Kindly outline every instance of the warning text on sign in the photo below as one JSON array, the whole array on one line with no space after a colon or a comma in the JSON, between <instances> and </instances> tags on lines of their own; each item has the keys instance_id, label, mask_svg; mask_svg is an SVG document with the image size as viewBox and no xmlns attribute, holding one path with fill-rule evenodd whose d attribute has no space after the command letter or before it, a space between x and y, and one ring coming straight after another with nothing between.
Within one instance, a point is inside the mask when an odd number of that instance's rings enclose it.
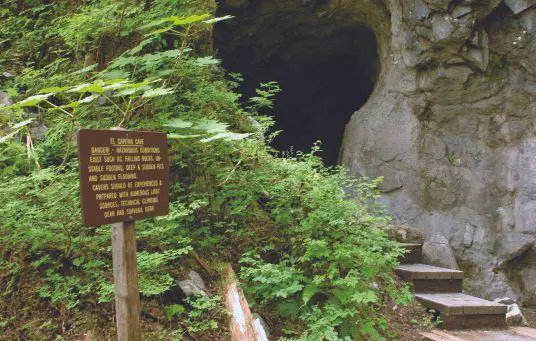
<instances>
[{"instance_id":1,"label":"warning text on sign","mask_svg":"<svg viewBox=\"0 0 536 341\"><path fill-rule=\"evenodd\" d=\"M166 134L151 132L137 132L114 130L99 130L81 129L78 138L80 165L82 207L85 225L94 226L117 222L132 221L147 217L163 215L168 214L169 176L167 143Z\"/></svg>"}]
</instances>

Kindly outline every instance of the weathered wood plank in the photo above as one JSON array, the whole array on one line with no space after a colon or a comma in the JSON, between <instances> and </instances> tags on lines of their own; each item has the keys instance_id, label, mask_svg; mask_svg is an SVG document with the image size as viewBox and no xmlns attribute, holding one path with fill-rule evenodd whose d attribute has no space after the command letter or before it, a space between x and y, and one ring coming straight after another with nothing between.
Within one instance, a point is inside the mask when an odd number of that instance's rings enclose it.
<instances>
[{"instance_id":1,"label":"weathered wood plank","mask_svg":"<svg viewBox=\"0 0 536 341\"><path fill-rule=\"evenodd\" d=\"M504 314L475 314L469 315L465 314L447 315L441 313L440 316L443 322L442 327L448 330L458 330L463 329L467 330L474 329L497 328L506 328L506 320Z\"/></svg>"},{"instance_id":2,"label":"weathered wood plank","mask_svg":"<svg viewBox=\"0 0 536 341\"><path fill-rule=\"evenodd\" d=\"M417 263L421 263L422 261L422 244L410 243L400 243L400 246L406 249L407 251L404 255L399 258L400 263L404 264Z\"/></svg>"},{"instance_id":3,"label":"weathered wood plank","mask_svg":"<svg viewBox=\"0 0 536 341\"><path fill-rule=\"evenodd\" d=\"M434 330L430 332L424 332L419 334L428 340L437 341L516 341L525 341L536 340L536 330L531 328L521 327L515 327L510 329L500 330L477 330L455 331L449 331L449 332L438 330Z\"/></svg>"},{"instance_id":4,"label":"weathered wood plank","mask_svg":"<svg viewBox=\"0 0 536 341\"><path fill-rule=\"evenodd\" d=\"M442 331L437 330L433 330L433 331L419 334L433 341L464 341L464 340L452 335Z\"/></svg>"},{"instance_id":5,"label":"weathered wood plank","mask_svg":"<svg viewBox=\"0 0 536 341\"><path fill-rule=\"evenodd\" d=\"M461 293L443 293L441 294L417 294L415 296L420 302L429 307L437 310L447 315L466 314L472 315L477 314L506 314L506 306L501 304Z\"/></svg>"},{"instance_id":6,"label":"weathered wood plank","mask_svg":"<svg viewBox=\"0 0 536 341\"><path fill-rule=\"evenodd\" d=\"M509 329L516 333L521 335L531 337L535 339L536 339L536 329L531 328L527 327L512 327Z\"/></svg>"},{"instance_id":7,"label":"weathered wood plank","mask_svg":"<svg viewBox=\"0 0 536 341\"><path fill-rule=\"evenodd\" d=\"M439 330L435 330L434 333L441 336L446 337L450 340L448 341L462 341L464 340L460 338L450 334L444 331Z\"/></svg>"},{"instance_id":8,"label":"weathered wood plank","mask_svg":"<svg viewBox=\"0 0 536 341\"><path fill-rule=\"evenodd\" d=\"M112 225L112 247L113 269L115 289L116 324L117 328L118 341L137 341L141 340L140 331L140 301L138 285L138 276L136 258L136 242L135 237L134 222L126 222L124 223L117 223Z\"/></svg>"},{"instance_id":9,"label":"weathered wood plank","mask_svg":"<svg viewBox=\"0 0 536 341\"><path fill-rule=\"evenodd\" d=\"M405 280L426 279L463 279L463 271L455 270L444 268L423 264L403 264L395 267L395 273L400 276Z\"/></svg>"},{"instance_id":10,"label":"weathered wood plank","mask_svg":"<svg viewBox=\"0 0 536 341\"><path fill-rule=\"evenodd\" d=\"M463 291L463 281L460 279L443 279L439 280L429 279L414 279L412 282L415 293L455 293Z\"/></svg>"},{"instance_id":11,"label":"weathered wood plank","mask_svg":"<svg viewBox=\"0 0 536 341\"><path fill-rule=\"evenodd\" d=\"M418 335L422 336L425 340L436 341L449 341L449 340L443 337L437 335L433 333L425 332L423 332Z\"/></svg>"}]
</instances>

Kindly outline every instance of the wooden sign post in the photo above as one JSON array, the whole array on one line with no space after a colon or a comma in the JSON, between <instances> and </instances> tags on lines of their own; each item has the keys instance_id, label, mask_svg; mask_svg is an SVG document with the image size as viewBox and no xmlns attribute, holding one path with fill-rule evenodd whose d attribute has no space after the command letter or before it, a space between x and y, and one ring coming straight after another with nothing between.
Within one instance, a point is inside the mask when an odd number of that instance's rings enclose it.
<instances>
[{"instance_id":1,"label":"wooden sign post","mask_svg":"<svg viewBox=\"0 0 536 341\"><path fill-rule=\"evenodd\" d=\"M136 246L134 222L126 222L112 224L112 247L113 269L115 292L115 300L116 320L118 340L138 341L141 340L140 333L140 306L136 257Z\"/></svg>"},{"instance_id":2,"label":"wooden sign post","mask_svg":"<svg viewBox=\"0 0 536 341\"><path fill-rule=\"evenodd\" d=\"M146 132L133 132L121 130L97 130L81 129L78 134L78 141L81 187L81 199L84 224L88 226L97 226L112 223L112 252L115 293L116 320L118 341L140 341L140 304L136 258L135 220L143 218L169 214L169 161L166 135L162 133Z\"/></svg>"}]
</instances>

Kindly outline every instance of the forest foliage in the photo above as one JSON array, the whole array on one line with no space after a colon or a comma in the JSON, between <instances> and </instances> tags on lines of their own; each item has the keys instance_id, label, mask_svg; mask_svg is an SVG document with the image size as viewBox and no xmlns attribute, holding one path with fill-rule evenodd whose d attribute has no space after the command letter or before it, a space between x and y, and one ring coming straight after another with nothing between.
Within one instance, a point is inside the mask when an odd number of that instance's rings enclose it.
<instances>
[{"instance_id":1,"label":"forest foliage","mask_svg":"<svg viewBox=\"0 0 536 341\"><path fill-rule=\"evenodd\" d=\"M112 305L113 295L109 226L84 228L80 216L76 133L79 128L108 128L119 126L134 130L155 130L168 132L171 162L170 215L137 222L139 280L146 339L178 339L187 334L203 339L225 339L227 317L217 292L211 297L194 296L186 299L177 293L177 281L184 269L195 265L195 257L234 264L254 311L265 312L278 322L273 335L301 340L378 339L395 337L381 313L388 302L402 303L410 301L409 292L396 284L391 272L402 251L388 238L389 220L377 202L379 180L371 181L352 177L342 168L326 168L316 154L320 146L315 144L310 152L281 157L268 145L276 134L270 114L280 89L274 81L259 85L255 98L243 98L237 91L241 75L227 73L210 48L212 25L229 17L215 18L215 3L208 0L119 1L107 0L75 1L8 1L0 10L3 25L0 31L0 88L15 102L0 109L0 330L10 337L64 339L100 327L102 335L113 335Z\"/></svg>"}]
</instances>

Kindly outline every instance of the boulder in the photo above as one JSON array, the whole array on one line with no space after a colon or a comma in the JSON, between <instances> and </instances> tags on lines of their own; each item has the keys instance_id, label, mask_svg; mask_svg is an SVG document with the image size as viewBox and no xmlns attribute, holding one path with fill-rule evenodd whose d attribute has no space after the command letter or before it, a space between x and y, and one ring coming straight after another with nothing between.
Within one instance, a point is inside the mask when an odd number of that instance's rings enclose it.
<instances>
[{"instance_id":1,"label":"boulder","mask_svg":"<svg viewBox=\"0 0 536 341\"><path fill-rule=\"evenodd\" d=\"M469 65L473 66L483 71L487 69L489 62L489 38L486 30L482 28L482 29L476 31L473 36L471 41L472 46L465 48L465 57Z\"/></svg>"},{"instance_id":2,"label":"boulder","mask_svg":"<svg viewBox=\"0 0 536 341\"><path fill-rule=\"evenodd\" d=\"M43 121L33 121L29 128L30 132L30 133L33 139L38 140L43 140L45 137L46 133L48 130L48 128Z\"/></svg>"},{"instance_id":3,"label":"boulder","mask_svg":"<svg viewBox=\"0 0 536 341\"><path fill-rule=\"evenodd\" d=\"M507 305L506 321L508 326L527 326L529 325L526 319L522 313L520 308L516 303L516 301L508 297L502 297L504 298L495 299L494 302L502 304Z\"/></svg>"},{"instance_id":4,"label":"boulder","mask_svg":"<svg viewBox=\"0 0 536 341\"><path fill-rule=\"evenodd\" d=\"M506 321L507 325L512 326L527 326L529 325L526 319L522 313L519 307L512 298L505 297L504 298L496 299L493 301L502 304L507 305Z\"/></svg>"},{"instance_id":5,"label":"boulder","mask_svg":"<svg viewBox=\"0 0 536 341\"><path fill-rule=\"evenodd\" d=\"M530 32L531 33L532 33L536 32L536 7L535 7L523 13L520 17L521 24L527 32L526 34Z\"/></svg>"},{"instance_id":6,"label":"boulder","mask_svg":"<svg viewBox=\"0 0 536 341\"><path fill-rule=\"evenodd\" d=\"M459 18L468 14L472 12L473 11L471 7L470 6L458 5L459 6L455 6L452 12L452 16L455 18Z\"/></svg>"},{"instance_id":7,"label":"boulder","mask_svg":"<svg viewBox=\"0 0 536 341\"><path fill-rule=\"evenodd\" d=\"M518 305L517 304L513 304L508 306L506 315L506 319L507 325L512 326L529 326L529 325L526 319L522 313Z\"/></svg>"},{"instance_id":8,"label":"boulder","mask_svg":"<svg viewBox=\"0 0 536 341\"><path fill-rule=\"evenodd\" d=\"M504 298L495 299L494 302L506 305L511 305L516 303L516 301L508 297L504 297Z\"/></svg>"},{"instance_id":9,"label":"boulder","mask_svg":"<svg viewBox=\"0 0 536 341\"><path fill-rule=\"evenodd\" d=\"M418 229L405 225L395 225L393 229L394 237L398 242L405 243L413 243L420 244L424 242L425 236L424 232Z\"/></svg>"},{"instance_id":10,"label":"boulder","mask_svg":"<svg viewBox=\"0 0 536 341\"><path fill-rule=\"evenodd\" d=\"M0 91L0 106L8 106L12 104L12 102L6 92Z\"/></svg>"},{"instance_id":11,"label":"boulder","mask_svg":"<svg viewBox=\"0 0 536 341\"><path fill-rule=\"evenodd\" d=\"M433 17L431 23L432 25L434 41L441 41L446 39L450 37L454 30L453 21L449 14L441 15L438 14Z\"/></svg>"},{"instance_id":12,"label":"boulder","mask_svg":"<svg viewBox=\"0 0 536 341\"><path fill-rule=\"evenodd\" d=\"M518 14L535 5L536 5L536 0L504 0L504 3L511 9L514 14Z\"/></svg>"},{"instance_id":13,"label":"boulder","mask_svg":"<svg viewBox=\"0 0 536 341\"><path fill-rule=\"evenodd\" d=\"M453 251L449 244L448 240L440 234L434 234L427 239L423 244L422 250L423 254L423 261L424 263L445 268L458 270L459 268Z\"/></svg>"},{"instance_id":14,"label":"boulder","mask_svg":"<svg viewBox=\"0 0 536 341\"><path fill-rule=\"evenodd\" d=\"M207 297L208 295L206 291L206 287L204 282L201 276L196 271L190 270L187 275L184 279L177 282L180 288L186 296L190 296L194 294L198 294Z\"/></svg>"}]
</instances>

